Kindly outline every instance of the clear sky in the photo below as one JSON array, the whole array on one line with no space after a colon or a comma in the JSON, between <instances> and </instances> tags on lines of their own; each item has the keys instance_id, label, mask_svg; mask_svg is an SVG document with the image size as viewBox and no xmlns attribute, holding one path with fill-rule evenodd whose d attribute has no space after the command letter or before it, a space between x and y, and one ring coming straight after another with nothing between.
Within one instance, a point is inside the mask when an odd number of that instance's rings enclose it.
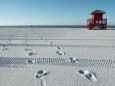
<instances>
[{"instance_id":1,"label":"clear sky","mask_svg":"<svg viewBox=\"0 0 115 86\"><path fill-rule=\"evenodd\" d=\"M86 20L91 17L90 13L95 10L99 9L106 12L107 13L103 16L106 18L108 18L108 24L111 25L115 25L115 0L0 0L0 25L84 25L86 24Z\"/></svg>"}]
</instances>

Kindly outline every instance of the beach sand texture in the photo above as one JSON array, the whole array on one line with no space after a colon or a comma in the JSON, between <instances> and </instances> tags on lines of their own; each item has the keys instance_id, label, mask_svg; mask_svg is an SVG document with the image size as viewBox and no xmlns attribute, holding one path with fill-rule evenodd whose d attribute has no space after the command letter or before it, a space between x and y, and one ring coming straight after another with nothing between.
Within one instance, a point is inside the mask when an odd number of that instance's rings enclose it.
<instances>
[{"instance_id":1,"label":"beach sand texture","mask_svg":"<svg viewBox=\"0 0 115 86\"><path fill-rule=\"evenodd\" d=\"M115 78L114 74L115 70L115 30L88 30L84 28L83 29L73 28L0 28L0 86L115 86ZM88 70L94 72L96 75L97 80L98 81L94 82L82 75L78 72L80 70ZM39 70L43 70L51 72L50 73L40 78L36 78L36 75ZM74 62L68 58L76 58Z\"/></svg>"}]
</instances>

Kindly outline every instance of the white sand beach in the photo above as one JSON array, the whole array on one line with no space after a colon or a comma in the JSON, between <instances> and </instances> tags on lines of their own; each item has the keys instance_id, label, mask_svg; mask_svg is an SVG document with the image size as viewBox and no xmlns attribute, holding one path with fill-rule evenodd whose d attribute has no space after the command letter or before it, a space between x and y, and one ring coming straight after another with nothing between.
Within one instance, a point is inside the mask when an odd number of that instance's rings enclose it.
<instances>
[{"instance_id":1,"label":"white sand beach","mask_svg":"<svg viewBox=\"0 0 115 86\"><path fill-rule=\"evenodd\" d=\"M115 70L115 30L88 30L84 28L83 29L73 28L0 28L0 86L115 86L115 78L114 74ZM93 72L97 80L96 82L93 82L92 79L87 78L85 75L81 74L77 71L81 70L85 71L86 70ZM51 72L50 73L40 78L36 78L36 75L39 70L43 70ZM68 58L76 58L74 62ZM107 28L110 29L112 28Z\"/></svg>"}]
</instances>

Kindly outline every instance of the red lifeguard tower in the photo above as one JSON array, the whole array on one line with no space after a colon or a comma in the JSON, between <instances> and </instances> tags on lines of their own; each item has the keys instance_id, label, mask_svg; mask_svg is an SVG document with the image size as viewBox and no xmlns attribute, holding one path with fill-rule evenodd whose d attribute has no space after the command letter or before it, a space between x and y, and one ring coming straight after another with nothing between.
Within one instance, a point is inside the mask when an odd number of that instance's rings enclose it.
<instances>
[{"instance_id":1,"label":"red lifeguard tower","mask_svg":"<svg viewBox=\"0 0 115 86\"><path fill-rule=\"evenodd\" d=\"M105 19L107 18L103 19L103 14L105 14L105 12L100 10L96 10L91 13L92 17L93 18L88 19L87 22L87 29L92 30L97 29L101 30L105 30L107 25L107 19Z\"/></svg>"}]
</instances>

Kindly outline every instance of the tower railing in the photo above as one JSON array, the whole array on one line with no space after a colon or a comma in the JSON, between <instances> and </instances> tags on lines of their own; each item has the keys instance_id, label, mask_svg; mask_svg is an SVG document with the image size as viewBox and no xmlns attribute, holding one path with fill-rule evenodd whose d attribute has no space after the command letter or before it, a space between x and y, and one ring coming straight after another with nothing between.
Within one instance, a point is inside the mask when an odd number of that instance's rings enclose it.
<instances>
[{"instance_id":1,"label":"tower railing","mask_svg":"<svg viewBox=\"0 0 115 86\"><path fill-rule=\"evenodd\" d=\"M87 20L87 25L107 25L107 18L105 18L101 20L96 21L90 18L90 19Z\"/></svg>"},{"instance_id":2,"label":"tower railing","mask_svg":"<svg viewBox=\"0 0 115 86\"><path fill-rule=\"evenodd\" d=\"M90 30L95 28L93 27L97 27L101 29L106 29L107 22L107 18L100 20L95 20L90 18L90 19L87 20L87 28Z\"/></svg>"}]
</instances>

